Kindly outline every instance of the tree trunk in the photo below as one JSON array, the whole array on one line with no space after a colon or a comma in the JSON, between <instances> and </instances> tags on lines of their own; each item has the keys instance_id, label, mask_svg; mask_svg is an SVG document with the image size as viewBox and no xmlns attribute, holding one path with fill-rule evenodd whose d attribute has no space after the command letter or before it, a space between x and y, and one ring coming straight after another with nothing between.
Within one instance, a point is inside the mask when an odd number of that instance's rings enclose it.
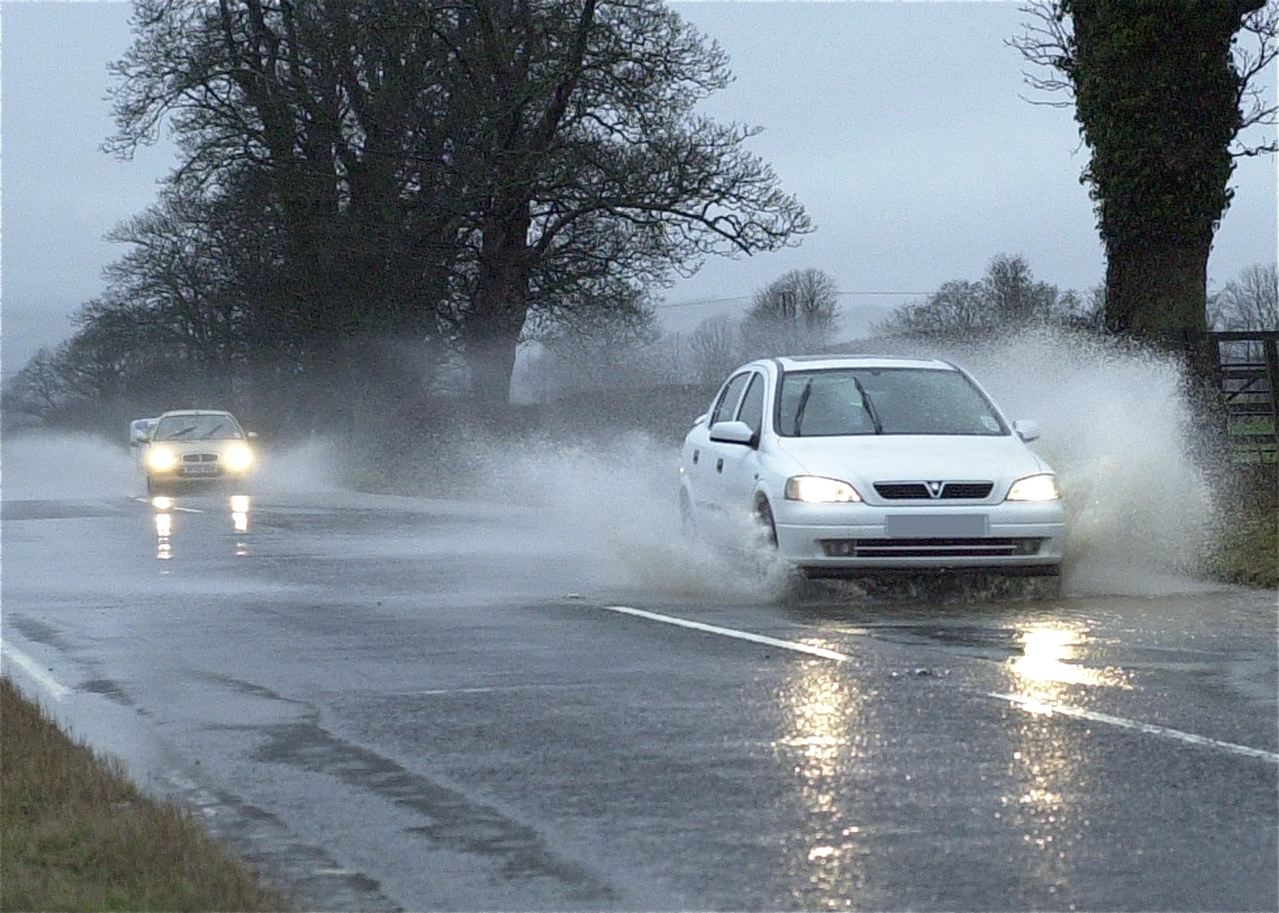
<instances>
[{"instance_id":1,"label":"tree trunk","mask_svg":"<svg viewBox=\"0 0 1279 913\"><path fill-rule=\"evenodd\" d=\"M472 392L491 406L504 407L509 403L511 379L519 340L528 311L529 253L527 240L530 223L529 205L525 202L507 208L504 214L490 219L484 229L479 260L479 273L475 298L465 324L466 354L471 374Z\"/></svg>"},{"instance_id":2,"label":"tree trunk","mask_svg":"<svg viewBox=\"0 0 1279 913\"><path fill-rule=\"evenodd\" d=\"M1211 234L1201 240L1191 241L1180 240L1144 245L1124 245L1113 242L1107 246L1106 299L1105 321L1108 330L1154 341L1165 341L1171 336L1202 333L1206 328L1206 270L1211 244Z\"/></svg>"}]
</instances>

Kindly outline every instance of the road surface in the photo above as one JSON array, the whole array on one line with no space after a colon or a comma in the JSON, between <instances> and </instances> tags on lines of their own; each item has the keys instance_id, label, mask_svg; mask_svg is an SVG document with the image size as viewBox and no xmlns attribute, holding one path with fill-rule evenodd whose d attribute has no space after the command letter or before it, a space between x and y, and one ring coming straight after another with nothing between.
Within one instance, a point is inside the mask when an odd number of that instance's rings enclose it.
<instances>
[{"instance_id":1,"label":"road surface","mask_svg":"<svg viewBox=\"0 0 1279 913\"><path fill-rule=\"evenodd\" d=\"M232 500L225 493L190 496L160 507L131 497L9 498L3 509L3 669L81 737L124 758L139 782L196 807L213 830L311 909L1271 909L1277 908L1276 606L1274 594L1191 584L1162 595L1067 596L1053 600L860 598L832 589L769 603L713 562L692 559L660 537L610 536L629 521L575 523L571 514L327 491Z\"/></svg>"}]
</instances>

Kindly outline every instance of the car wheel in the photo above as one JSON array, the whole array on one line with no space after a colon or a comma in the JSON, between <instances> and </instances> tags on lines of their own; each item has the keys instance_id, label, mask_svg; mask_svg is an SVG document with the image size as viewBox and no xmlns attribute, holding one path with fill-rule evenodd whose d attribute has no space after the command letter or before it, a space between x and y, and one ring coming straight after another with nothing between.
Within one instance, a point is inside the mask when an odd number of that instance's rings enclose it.
<instances>
[{"instance_id":1,"label":"car wheel","mask_svg":"<svg viewBox=\"0 0 1279 913\"><path fill-rule=\"evenodd\" d=\"M756 503L755 514L759 532L759 543L772 552L778 549L778 542L776 528L771 508L766 498L759 496Z\"/></svg>"}]
</instances>

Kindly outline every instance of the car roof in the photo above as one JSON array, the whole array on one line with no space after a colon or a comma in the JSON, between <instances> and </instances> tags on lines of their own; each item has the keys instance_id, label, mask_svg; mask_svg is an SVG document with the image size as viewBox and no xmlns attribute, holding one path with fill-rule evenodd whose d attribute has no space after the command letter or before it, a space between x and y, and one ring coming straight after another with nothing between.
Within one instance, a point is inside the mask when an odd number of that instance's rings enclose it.
<instances>
[{"instance_id":1,"label":"car roof","mask_svg":"<svg viewBox=\"0 0 1279 913\"><path fill-rule=\"evenodd\" d=\"M817 370L841 368L905 368L956 371L955 367L949 363L938 359L866 354L840 355L815 355L781 356L774 359L784 372L807 370Z\"/></svg>"},{"instance_id":2,"label":"car roof","mask_svg":"<svg viewBox=\"0 0 1279 913\"><path fill-rule=\"evenodd\" d=\"M222 416L229 416L232 414L225 410L171 410L161 414L156 420L166 417L175 416L217 415Z\"/></svg>"}]
</instances>

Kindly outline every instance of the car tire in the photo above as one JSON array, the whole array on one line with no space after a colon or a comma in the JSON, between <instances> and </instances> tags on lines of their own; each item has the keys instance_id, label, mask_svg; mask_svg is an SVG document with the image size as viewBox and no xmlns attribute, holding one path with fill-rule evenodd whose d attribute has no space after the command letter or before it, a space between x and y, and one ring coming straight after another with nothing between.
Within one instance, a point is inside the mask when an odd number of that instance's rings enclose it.
<instances>
[{"instance_id":1,"label":"car tire","mask_svg":"<svg viewBox=\"0 0 1279 913\"><path fill-rule=\"evenodd\" d=\"M755 515L759 531L758 544L770 551L775 551L779 548L775 522L771 508L766 498L761 495L756 499Z\"/></svg>"},{"instance_id":2,"label":"car tire","mask_svg":"<svg viewBox=\"0 0 1279 913\"><path fill-rule=\"evenodd\" d=\"M146 480L146 495L151 496L155 494L157 489L156 483L150 475L147 475Z\"/></svg>"}]
</instances>

